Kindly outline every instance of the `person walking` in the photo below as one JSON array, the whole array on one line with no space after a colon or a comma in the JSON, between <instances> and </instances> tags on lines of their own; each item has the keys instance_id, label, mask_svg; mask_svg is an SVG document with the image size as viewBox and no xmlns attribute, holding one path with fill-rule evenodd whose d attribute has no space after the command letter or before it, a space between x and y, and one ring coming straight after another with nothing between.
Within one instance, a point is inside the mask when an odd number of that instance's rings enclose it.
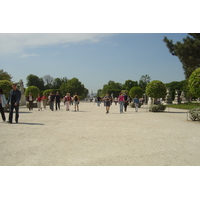
<instances>
[{"instance_id":1,"label":"person walking","mask_svg":"<svg viewBox=\"0 0 200 200\"><path fill-rule=\"evenodd\" d=\"M106 114L108 114L110 110L111 100L111 98L108 93L107 93L105 97L103 99L105 102L105 104L104 104L106 108Z\"/></svg>"},{"instance_id":2,"label":"person walking","mask_svg":"<svg viewBox=\"0 0 200 200\"><path fill-rule=\"evenodd\" d=\"M119 94L118 100L120 108L120 112L122 115L123 111L124 101L124 96L122 92Z\"/></svg>"},{"instance_id":3,"label":"person walking","mask_svg":"<svg viewBox=\"0 0 200 200\"><path fill-rule=\"evenodd\" d=\"M32 94L33 93L29 93L29 97L28 95L27 100L29 103L29 111L34 109L32 108L34 107L33 104L34 100L35 100Z\"/></svg>"},{"instance_id":4,"label":"person walking","mask_svg":"<svg viewBox=\"0 0 200 200\"><path fill-rule=\"evenodd\" d=\"M97 105L99 108L101 101L101 97L99 95L97 98Z\"/></svg>"},{"instance_id":5,"label":"person walking","mask_svg":"<svg viewBox=\"0 0 200 200\"><path fill-rule=\"evenodd\" d=\"M18 123L19 115L19 102L21 98L21 92L17 89L17 85L14 83L13 82L12 87L13 89L11 90L8 98L7 105L11 104L10 105L9 114L9 119L8 123L12 123L13 117L13 111L15 108L15 119L16 123Z\"/></svg>"},{"instance_id":6,"label":"person walking","mask_svg":"<svg viewBox=\"0 0 200 200\"><path fill-rule=\"evenodd\" d=\"M4 108L5 108L7 104L5 96L3 93L3 91L0 87L0 110L3 122L7 121L6 120L5 113L4 112Z\"/></svg>"},{"instance_id":7,"label":"person walking","mask_svg":"<svg viewBox=\"0 0 200 200\"><path fill-rule=\"evenodd\" d=\"M116 105L117 105L118 99L116 96L114 100L115 104Z\"/></svg>"},{"instance_id":8,"label":"person walking","mask_svg":"<svg viewBox=\"0 0 200 200\"><path fill-rule=\"evenodd\" d=\"M47 102L47 98L46 95L43 95L42 100L44 109L46 109Z\"/></svg>"},{"instance_id":9,"label":"person walking","mask_svg":"<svg viewBox=\"0 0 200 200\"><path fill-rule=\"evenodd\" d=\"M136 95L133 102L134 102L135 107L135 111L138 112L139 100L137 96L138 95Z\"/></svg>"},{"instance_id":10,"label":"person walking","mask_svg":"<svg viewBox=\"0 0 200 200\"><path fill-rule=\"evenodd\" d=\"M53 112L54 109L54 105L55 95L51 92L50 91L49 102L50 108Z\"/></svg>"},{"instance_id":11,"label":"person walking","mask_svg":"<svg viewBox=\"0 0 200 200\"><path fill-rule=\"evenodd\" d=\"M55 96L56 110L59 109L60 111L60 101L61 97L58 91Z\"/></svg>"},{"instance_id":12,"label":"person walking","mask_svg":"<svg viewBox=\"0 0 200 200\"><path fill-rule=\"evenodd\" d=\"M79 111L79 104L80 100L79 97L75 92L74 98L73 96L74 103L75 113L77 108L77 111Z\"/></svg>"},{"instance_id":13,"label":"person walking","mask_svg":"<svg viewBox=\"0 0 200 200\"><path fill-rule=\"evenodd\" d=\"M41 104L42 98L40 94L38 94L37 103L38 111L42 110Z\"/></svg>"},{"instance_id":14,"label":"person walking","mask_svg":"<svg viewBox=\"0 0 200 200\"><path fill-rule=\"evenodd\" d=\"M127 108L129 99L127 94L125 92L124 97L124 111L127 112Z\"/></svg>"},{"instance_id":15,"label":"person walking","mask_svg":"<svg viewBox=\"0 0 200 200\"><path fill-rule=\"evenodd\" d=\"M70 94L68 93L66 93L66 97L65 95L64 99L66 107L66 111L69 111L70 110L69 107L71 100Z\"/></svg>"}]
</instances>

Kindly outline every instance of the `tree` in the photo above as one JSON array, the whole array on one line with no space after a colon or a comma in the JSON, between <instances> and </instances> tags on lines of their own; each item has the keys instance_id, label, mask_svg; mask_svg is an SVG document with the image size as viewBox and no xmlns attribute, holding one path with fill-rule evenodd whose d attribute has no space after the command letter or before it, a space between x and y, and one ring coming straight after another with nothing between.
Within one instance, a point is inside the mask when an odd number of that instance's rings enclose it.
<instances>
[{"instance_id":1,"label":"tree","mask_svg":"<svg viewBox=\"0 0 200 200\"><path fill-rule=\"evenodd\" d=\"M50 89L53 88L54 78L53 77L49 75L45 75L43 78L44 84L46 89Z\"/></svg>"},{"instance_id":2,"label":"tree","mask_svg":"<svg viewBox=\"0 0 200 200\"><path fill-rule=\"evenodd\" d=\"M77 94L78 95L82 97L80 98L84 98L86 95L87 97L88 91L80 81L76 78L73 78L69 80L68 79L67 83L63 83L60 88L60 90L63 96L64 95L67 93L67 92L71 94L71 96L75 94L76 92Z\"/></svg>"},{"instance_id":3,"label":"tree","mask_svg":"<svg viewBox=\"0 0 200 200\"><path fill-rule=\"evenodd\" d=\"M150 77L150 76L146 74L147 75L142 75L139 81L139 85L143 90L143 92L145 92L147 84L150 83L151 78Z\"/></svg>"},{"instance_id":4,"label":"tree","mask_svg":"<svg viewBox=\"0 0 200 200\"><path fill-rule=\"evenodd\" d=\"M172 40L170 40L166 37L164 37L163 41L165 42L167 47L168 47L169 51L173 56L177 56L182 64L182 65L186 79L188 79L194 70L200 67L200 33L191 33L185 38L184 38L182 44L181 42L177 42L175 45Z\"/></svg>"},{"instance_id":5,"label":"tree","mask_svg":"<svg viewBox=\"0 0 200 200\"><path fill-rule=\"evenodd\" d=\"M43 90L44 88L44 83L43 79L38 77L38 76L31 74L29 75L28 75L26 79L27 79L27 84L28 88L30 86L35 86L39 88L39 90Z\"/></svg>"},{"instance_id":6,"label":"tree","mask_svg":"<svg viewBox=\"0 0 200 200\"><path fill-rule=\"evenodd\" d=\"M4 70L2 68L0 71L0 80L6 80L11 81L12 78L11 75L10 75L6 72L2 71Z\"/></svg>"},{"instance_id":7,"label":"tree","mask_svg":"<svg viewBox=\"0 0 200 200\"><path fill-rule=\"evenodd\" d=\"M196 97L200 97L200 68L197 69L193 72L189 78L189 87L191 94L195 96Z\"/></svg>"},{"instance_id":8,"label":"tree","mask_svg":"<svg viewBox=\"0 0 200 200\"><path fill-rule=\"evenodd\" d=\"M9 94L11 89L12 89L12 83L8 80L0 80L0 88L3 90L5 97L8 97Z\"/></svg>"},{"instance_id":9,"label":"tree","mask_svg":"<svg viewBox=\"0 0 200 200\"><path fill-rule=\"evenodd\" d=\"M111 95L112 93L114 97L118 96L121 91L123 88L122 89L122 85L123 84L119 83L113 81L109 81L107 85L106 83L103 87L102 91L102 95L105 96L107 92L108 93Z\"/></svg>"},{"instance_id":10,"label":"tree","mask_svg":"<svg viewBox=\"0 0 200 200\"><path fill-rule=\"evenodd\" d=\"M155 81L151 81L147 86L146 89L146 93L149 97L156 98L164 98L166 95L166 87L164 83L160 81L156 80L153 80Z\"/></svg>"},{"instance_id":11,"label":"tree","mask_svg":"<svg viewBox=\"0 0 200 200\"><path fill-rule=\"evenodd\" d=\"M143 89L140 87L132 87L129 92L129 95L131 98L135 98L136 94L139 98L143 96Z\"/></svg>"},{"instance_id":12,"label":"tree","mask_svg":"<svg viewBox=\"0 0 200 200\"><path fill-rule=\"evenodd\" d=\"M67 83L67 78L65 77L63 78L55 78L53 82L53 88L56 89L60 88L63 83Z\"/></svg>"},{"instance_id":13,"label":"tree","mask_svg":"<svg viewBox=\"0 0 200 200\"><path fill-rule=\"evenodd\" d=\"M26 89L25 94L26 98L29 94L30 93L32 93L33 97L36 98L38 97L38 94L40 94L40 91L38 87L34 86L30 86Z\"/></svg>"},{"instance_id":14,"label":"tree","mask_svg":"<svg viewBox=\"0 0 200 200\"><path fill-rule=\"evenodd\" d=\"M126 80L123 86L123 89L128 91L133 87L134 87L138 86L138 82L137 81L127 80Z\"/></svg>"}]
</instances>

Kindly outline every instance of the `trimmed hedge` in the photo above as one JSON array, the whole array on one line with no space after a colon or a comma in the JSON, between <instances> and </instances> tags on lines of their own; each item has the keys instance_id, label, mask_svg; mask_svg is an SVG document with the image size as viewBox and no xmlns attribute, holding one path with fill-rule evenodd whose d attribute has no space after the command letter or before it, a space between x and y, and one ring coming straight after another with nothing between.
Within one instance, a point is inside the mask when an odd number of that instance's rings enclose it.
<instances>
[{"instance_id":1,"label":"trimmed hedge","mask_svg":"<svg viewBox=\"0 0 200 200\"><path fill-rule=\"evenodd\" d=\"M149 109L150 112L163 112L166 108L166 106L161 104L157 105L151 105Z\"/></svg>"}]
</instances>

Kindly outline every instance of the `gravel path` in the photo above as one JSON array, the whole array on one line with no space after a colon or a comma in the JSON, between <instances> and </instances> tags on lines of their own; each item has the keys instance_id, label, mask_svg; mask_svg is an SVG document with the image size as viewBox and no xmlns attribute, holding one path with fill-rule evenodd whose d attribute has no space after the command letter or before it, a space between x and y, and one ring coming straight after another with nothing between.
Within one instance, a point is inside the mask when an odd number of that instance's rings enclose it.
<instances>
[{"instance_id":1,"label":"gravel path","mask_svg":"<svg viewBox=\"0 0 200 200\"><path fill-rule=\"evenodd\" d=\"M3 166L189 166L200 166L200 148L199 144L200 138L200 122L187 121L187 111L184 110L174 109L161 113L149 113L145 107L139 109L139 112L136 113L133 108L128 107L127 113L119 114L119 106L112 105L109 114L106 114L103 104L99 107L92 103L80 102L80 111L74 112L72 105L70 111L66 111L62 103L61 110L51 112L48 107L46 110L29 112L27 108L23 107L20 108L20 115L19 124L9 124L0 122L0 165ZM6 116L8 119L8 112Z\"/></svg>"}]
</instances>

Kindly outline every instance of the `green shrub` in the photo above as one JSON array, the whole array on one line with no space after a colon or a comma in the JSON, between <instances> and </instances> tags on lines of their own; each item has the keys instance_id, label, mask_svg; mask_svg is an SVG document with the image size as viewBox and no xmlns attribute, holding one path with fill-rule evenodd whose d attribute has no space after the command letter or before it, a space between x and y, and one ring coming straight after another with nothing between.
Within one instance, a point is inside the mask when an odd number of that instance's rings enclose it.
<instances>
[{"instance_id":1,"label":"green shrub","mask_svg":"<svg viewBox=\"0 0 200 200\"><path fill-rule=\"evenodd\" d=\"M141 87L132 87L129 92L129 96L132 98L135 98L136 94L138 97L139 98L143 96L143 91Z\"/></svg>"},{"instance_id":2,"label":"green shrub","mask_svg":"<svg viewBox=\"0 0 200 200\"><path fill-rule=\"evenodd\" d=\"M191 109L189 112L189 116L191 120L195 121L196 120L200 120L200 108L194 108L196 109Z\"/></svg>"},{"instance_id":3,"label":"green shrub","mask_svg":"<svg viewBox=\"0 0 200 200\"><path fill-rule=\"evenodd\" d=\"M150 112L163 112L166 108L166 106L161 104L157 105L151 105L149 109Z\"/></svg>"},{"instance_id":4,"label":"green shrub","mask_svg":"<svg viewBox=\"0 0 200 200\"><path fill-rule=\"evenodd\" d=\"M164 98L166 94L166 88L165 84L160 81L156 80L153 80L155 81L151 81L147 86L146 89L146 93L149 97L156 98Z\"/></svg>"},{"instance_id":5,"label":"green shrub","mask_svg":"<svg viewBox=\"0 0 200 200\"><path fill-rule=\"evenodd\" d=\"M43 94L44 95L46 95L48 97L51 91L52 92L55 94L56 94L57 90L60 94L60 89L48 89L44 91Z\"/></svg>"},{"instance_id":6,"label":"green shrub","mask_svg":"<svg viewBox=\"0 0 200 200\"><path fill-rule=\"evenodd\" d=\"M0 80L0 89L1 87L6 98L8 98L8 96L10 92L10 91L12 88L12 83L10 81L6 80Z\"/></svg>"},{"instance_id":7,"label":"green shrub","mask_svg":"<svg viewBox=\"0 0 200 200\"><path fill-rule=\"evenodd\" d=\"M38 94L40 94L40 89L39 91L38 87L34 86L30 86L26 89L25 94L26 97L29 96L29 93L32 93L33 97L36 98L38 97Z\"/></svg>"}]
</instances>

